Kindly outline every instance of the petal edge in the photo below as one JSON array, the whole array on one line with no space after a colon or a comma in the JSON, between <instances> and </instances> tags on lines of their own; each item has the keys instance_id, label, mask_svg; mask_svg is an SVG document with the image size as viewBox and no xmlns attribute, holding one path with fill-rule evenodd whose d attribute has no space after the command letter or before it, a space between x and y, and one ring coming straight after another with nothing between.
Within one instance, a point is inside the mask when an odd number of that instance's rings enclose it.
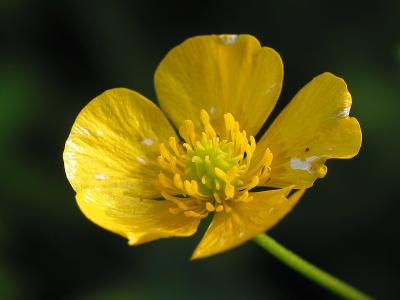
<instances>
[{"instance_id":1,"label":"petal edge","mask_svg":"<svg viewBox=\"0 0 400 300\"><path fill-rule=\"evenodd\" d=\"M259 234L268 230L276 224L288 213L289 213L304 193L305 189L297 191L292 195L287 198L287 194L291 191L291 187L265 192L252 193L255 199L248 203L236 203L232 207L232 211L228 213L222 212L215 215L207 231L194 252L191 259L198 259L203 258L223 252L242 244Z\"/></svg>"},{"instance_id":2,"label":"petal edge","mask_svg":"<svg viewBox=\"0 0 400 300\"><path fill-rule=\"evenodd\" d=\"M279 54L273 49L266 47L261 47L259 42L255 37L248 35L212 35L208 36L199 36L188 39L171 50L161 62L155 73L154 82L160 105L178 129L184 120L189 119L196 121L202 108L209 112L212 123L220 133L224 125L223 120L223 114L230 112L239 121L240 125L249 135L256 135L275 105L280 93L283 79L283 65Z\"/></svg>"}]
</instances>

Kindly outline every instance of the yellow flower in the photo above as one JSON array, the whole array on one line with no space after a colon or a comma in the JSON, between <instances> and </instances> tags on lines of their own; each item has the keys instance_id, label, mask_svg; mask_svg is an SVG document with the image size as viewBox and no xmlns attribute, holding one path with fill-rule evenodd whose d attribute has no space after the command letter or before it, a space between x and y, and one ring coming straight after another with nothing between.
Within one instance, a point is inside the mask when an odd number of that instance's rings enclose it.
<instances>
[{"instance_id":1,"label":"yellow flower","mask_svg":"<svg viewBox=\"0 0 400 300\"><path fill-rule=\"evenodd\" d=\"M161 110L145 97L131 90L120 88L108 90L91 101L78 115L65 146L64 160L67 177L77 194L76 198L82 212L93 222L106 229L126 237L131 246L161 238L193 235L202 219L213 213L210 226L191 258L202 258L233 248L269 229L288 213L300 198L305 189L311 187L316 179L326 175L325 160L332 158L350 158L358 153L361 143L361 129L356 119L349 117L351 97L343 80L329 73L320 74L299 91L287 107L283 110L256 144L254 137L263 125L273 109L280 93L283 79L283 67L280 55L271 48L261 47L257 39L249 35L212 35L190 38L170 51L158 66L155 75L155 86ZM261 192L253 192L256 186L264 187ZM179 137L168 119L179 131Z\"/></svg>"}]
</instances>

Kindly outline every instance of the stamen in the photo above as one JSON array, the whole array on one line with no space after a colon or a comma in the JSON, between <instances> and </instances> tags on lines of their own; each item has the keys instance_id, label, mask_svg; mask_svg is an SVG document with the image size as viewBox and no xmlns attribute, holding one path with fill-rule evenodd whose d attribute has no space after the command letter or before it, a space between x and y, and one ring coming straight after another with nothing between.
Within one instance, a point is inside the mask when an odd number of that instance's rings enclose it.
<instances>
[{"instance_id":1,"label":"stamen","mask_svg":"<svg viewBox=\"0 0 400 300\"><path fill-rule=\"evenodd\" d=\"M207 136L207 137L212 139L216 137L216 134L214 129L211 125L209 120L209 116L207 112L205 110L201 110L201 112L200 117L203 124L204 130L205 128L205 132Z\"/></svg>"},{"instance_id":2,"label":"stamen","mask_svg":"<svg viewBox=\"0 0 400 300\"><path fill-rule=\"evenodd\" d=\"M226 173L217 167L215 167L214 170L216 176L222 180L226 182L227 181L227 177Z\"/></svg>"},{"instance_id":3,"label":"stamen","mask_svg":"<svg viewBox=\"0 0 400 300\"><path fill-rule=\"evenodd\" d=\"M185 180L184 183L184 187L186 191L186 194L191 195L193 194L191 183L187 180Z\"/></svg>"},{"instance_id":4,"label":"stamen","mask_svg":"<svg viewBox=\"0 0 400 300\"><path fill-rule=\"evenodd\" d=\"M213 196L215 200L217 203L221 203L222 201L220 195L218 193L214 193Z\"/></svg>"},{"instance_id":5,"label":"stamen","mask_svg":"<svg viewBox=\"0 0 400 300\"><path fill-rule=\"evenodd\" d=\"M169 161L171 160L171 155L169 151L167 149L164 143L161 143L159 147L160 153L162 157Z\"/></svg>"},{"instance_id":6,"label":"stamen","mask_svg":"<svg viewBox=\"0 0 400 300\"><path fill-rule=\"evenodd\" d=\"M221 188L221 185L219 181L215 179L215 188L218 192Z\"/></svg>"},{"instance_id":7,"label":"stamen","mask_svg":"<svg viewBox=\"0 0 400 300\"><path fill-rule=\"evenodd\" d=\"M225 190L226 200L234 198L233 197L235 192L234 191L234 186L229 183L226 183Z\"/></svg>"},{"instance_id":8,"label":"stamen","mask_svg":"<svg viewBox=\"0 0 400 300\"><path fill-rule=\"evenodd\" d=\"M169 145L173 151L175 155L179 157L182 154L181 151L178 150L178 146L176 140L176 138L174 137L170 137L169 140Z\"/></svg>"},{"instance_id":9,"label":"stamen","mask_svg":"<svg viewBox=\"0 0 400 300\"><path fill-rule=\"evenodd\" d=\"M210 212L215 211L215 207L214 206L211 202L207 202L206 205L206 209Z\"/></svg>"},{"instance_id":10,"label":"stamen","mask_svg":"<svg viewBox=\"0 0 400 300\"><path fill-rule=\"evenodd\" d=\"M195 146L196 139L195 128L193 122L190 120L186 120L185 119L184 124L179 130L179 132L181 136L185 141L193 146L194 144Z\"/></svg>"},{"instance_id":11,"label":"stamen","mask_svg":"<svg viewBox=\"0 0 400 300\"><path fill-rule=\"evenodd\" d=\"M173 181L174 179L174 184L176 188L182 190L183 188L183 183L181 177L181 175L177 173L174 176Z\"/></svg>"},{"instance_id":12,"label":"stamen","mask_svg":"<svg viewBox=\"0 0 400 300\"><path fill-rule=\"evenodd\" d=\"M186 217L204 218L211 212L219 213L223 211L229 213L232 209L228 202L231 201L245 203L250 202L253 198L249 191L260 183L264 183L269 180L271 170L272 154L267 148L262 157L255 162L253 158L256 147L256 142L253 136L248 137L245 130L240 131L240 125L229 112L224 115L225 129L217 133L211 124L209 114L204 110L200 110L200 119L201 131L196 128L193 121L189 120L184 121L179 132L184 142L180 143L176 137L170 137L167 143L160 143L159 148L160 155L156 158L161 169L156 186L160 189L163 198L177 205L168 210L173 214L183 213Z\"/></svg>"},{"instance_id":13,"label":"stamen","mask_svg":"<svg viewBox=\"0 0 400 300\"><path fill-rule=\"evenodd\" d=\"M184 214L186 217L193 217L197 218L201 216L201 214L193 211L185 211Z\"/></svg>"}]
</instances>

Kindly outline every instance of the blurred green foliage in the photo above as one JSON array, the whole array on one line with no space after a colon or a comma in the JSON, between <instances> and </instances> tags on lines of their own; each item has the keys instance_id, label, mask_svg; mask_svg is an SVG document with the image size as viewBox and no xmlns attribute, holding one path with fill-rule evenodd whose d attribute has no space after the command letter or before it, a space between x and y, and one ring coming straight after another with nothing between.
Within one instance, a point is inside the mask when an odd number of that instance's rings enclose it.
<instances>
[{"instance_id":1,"label":"blurred green foliage","mask_svg":"<svg viewBox=\"0 0 400 300\"><path fill-rule=\"evenodd\" d=\"M352 114L358 118L363 128L363 147L359 156L351 161L330 161L328 176L309 191L295 210L271 232L274 237L304 257L347 281L381 299L396 299L400 294L398 201L399 197L397 187L400 148L398 118L400 106L400 39L398 23L400 12L400 1L346 1L324 2L312 0L304 1L205 1L192 3L183 1L39 1L19 0L0 2L0 152L1 156L0 263L0 299L82 299L86 300L127 299L334 299L331 295L285 267L251 243L227 253L206 260L189 262L190 253L201 236L201 232L193 238L163 240L135 248L129 247L123 239L99 228L85 219L75 204L73 192L65 178L61 156L64 144L76 115L88 101L106 89L121 86L132 88L155 100L152 75L158 63L171 47L194 35L212 33L250 33L259 38L263 44L275 48L282 56L285 66L284 88L275 115L304 84L323 71L330 71L346 79L353 97Z\"/></svg>"}]
</instances>

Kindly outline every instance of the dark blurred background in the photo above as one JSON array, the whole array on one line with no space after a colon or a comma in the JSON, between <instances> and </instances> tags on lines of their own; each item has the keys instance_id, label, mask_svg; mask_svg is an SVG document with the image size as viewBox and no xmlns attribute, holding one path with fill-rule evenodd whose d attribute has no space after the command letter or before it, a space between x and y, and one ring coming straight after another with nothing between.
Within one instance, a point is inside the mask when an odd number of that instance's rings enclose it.
<instances>
[{"instance_id":1,"label":"dark blurred background","mask_svg":"<svg viewBox=\"0 0 400 300\"><path fill-rule=\"evenodd\" d=\"M352 115L359 119L363 130L363 147L358 157L349 161L328 161L328 177L317 182L292 213L269 233L280 242L321 267L380 299L400 299L400 243L398 179L400 148L398 118L400 107L400 1L252 1L98 1L52 1L2 0L0 4L0 177L1 206L0 211L0 299L73 299L92 300L115 299L337 299L329 293L290 270L251 242L230 252L200 261L189 262L191 252L201 237L201 232L192 238L162 240L138 247L128 247L125 240L94 225L84 218L74 201L74 193L65 177L62 159L63 147L75 117L87 102L104 90L115 87L129 87L154 100L153 72L168 50L190 36L213 33L249 33L255 35L263 44L275 48L282 56L285 66L285 76L283 90L277 111L287 103L297 90L319 73L330 71L346 79L353 97Z\"/></svg>"}]
</instances>

